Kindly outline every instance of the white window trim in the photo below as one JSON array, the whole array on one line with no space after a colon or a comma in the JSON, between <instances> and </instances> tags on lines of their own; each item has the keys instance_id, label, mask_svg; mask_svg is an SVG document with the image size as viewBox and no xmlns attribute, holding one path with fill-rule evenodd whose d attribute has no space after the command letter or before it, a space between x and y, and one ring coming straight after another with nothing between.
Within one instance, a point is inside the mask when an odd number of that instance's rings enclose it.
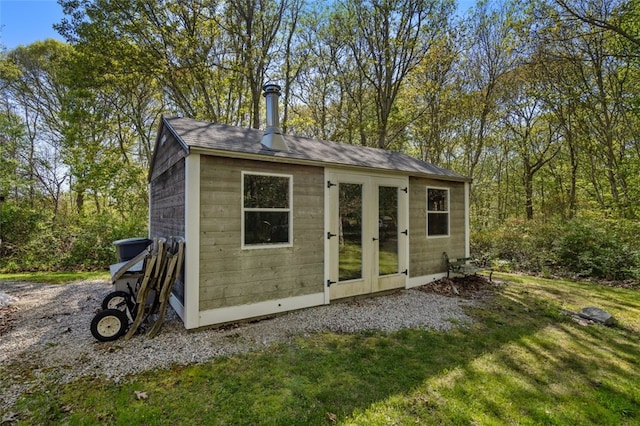
<instances>
[{"instance_id":1,"label":"white window trim","mask_svg":"<svg viewBox=\"0 0 640 426\"><path fill-rule=\"evenodd\" d=\"M241 249L246 250L277 248L293 247L293 175L263 172L245 171L241 171ZM245 208L244 203L244 186L245 175L269 176L289 178L289 208L274 208L270 209L258 208ZM286 243L264 244L245 244L245 212L251 212L253 211L288 212L289 216L289 241Z\"/></svg>"},{"instance_id":2,"label":"white window trim","mask_svg":"<svg viewBox=\"0 0 640 426\"><path fill-rule=\"evenodd\" d=\"M442 187L428 186L426 189L426 228L425 230L427 239L450 238L451 234L451 229L450 198L450 188L446 187ZM447 224L447 235L429 235L429 213L434 214L447 214L448 219ZM439 190L443 190L447 192L447 207L446 211L433 211L429 210L429 198L428 193L430 189Z\"/></svg>"}]
</instances>

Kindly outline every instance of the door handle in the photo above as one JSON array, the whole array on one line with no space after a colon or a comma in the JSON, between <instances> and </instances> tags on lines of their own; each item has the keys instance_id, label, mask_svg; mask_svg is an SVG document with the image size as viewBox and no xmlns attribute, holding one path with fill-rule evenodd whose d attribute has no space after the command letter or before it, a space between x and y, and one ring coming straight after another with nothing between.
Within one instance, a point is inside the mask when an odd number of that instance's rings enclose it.
<instances>
[{"instance_id":1,"label":"door handle","mask_svg":"<svg viewBox=\"0 0 640 426\"><path fill-rule=\"evenodd\" d=\"M374 236L372 240L374 241L378 241L379 239L375 237Z\"/></svg>"}]
</instances>

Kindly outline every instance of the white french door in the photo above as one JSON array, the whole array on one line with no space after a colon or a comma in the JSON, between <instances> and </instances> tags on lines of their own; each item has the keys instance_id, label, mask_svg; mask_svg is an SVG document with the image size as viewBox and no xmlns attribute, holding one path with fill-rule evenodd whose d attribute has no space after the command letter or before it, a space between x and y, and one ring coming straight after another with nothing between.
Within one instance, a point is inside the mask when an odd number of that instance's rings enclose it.
<instances>
[{"instance_id":1,"label":"white french door","mask_svg":"<svg viewBox=\"0 0 640 426\"><path fill-rule=\"evenodd\" d=\"M325 272L327 276L328 296L330 300L387 290L406 287L408 256L408 179L364 174L327 171L325 175L326 179L327 206L326 231L326 250L327 256Z\"/></svg>"}]
</instances>

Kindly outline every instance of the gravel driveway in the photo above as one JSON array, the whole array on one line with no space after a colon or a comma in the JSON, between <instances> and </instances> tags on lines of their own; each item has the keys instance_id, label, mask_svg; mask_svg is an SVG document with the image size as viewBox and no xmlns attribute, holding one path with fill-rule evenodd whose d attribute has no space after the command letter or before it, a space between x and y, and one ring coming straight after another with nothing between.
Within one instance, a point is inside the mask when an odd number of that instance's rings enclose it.
<instances>
[{"instance_id":1,"label":"gravel driveway","mask_svg":"<svg viewBox=\"0 0 640 426\"><path fill-rule=\"evenodd\" d=\"M175 364L187 364L201 362L220 356L241 353L262 348L274 343L290 341L293 337L321 331L330 331L347 333L368 330L394 331L404 328L427 328L437 330L446 330L471 319L464 314L463 307L474 302L467 300L443 296L413 289L400 291L386 295L306 309L255 322L187 332L174 312L170 308L160 334L153 340L141 334L128 341L120 340L108 343L96 342L89 330L89 325L104 296L112 290L110 282L96 281L59 285L49 285L0 281L0 291L14 298L9 308L11 312L10 328L0 331L0 369L4 370L0 383L0 411L10 408L20 394L38 385L43 380L71 381L82 376L103 376L117 382L127 375Z\"/></svg>"}]
</instances>

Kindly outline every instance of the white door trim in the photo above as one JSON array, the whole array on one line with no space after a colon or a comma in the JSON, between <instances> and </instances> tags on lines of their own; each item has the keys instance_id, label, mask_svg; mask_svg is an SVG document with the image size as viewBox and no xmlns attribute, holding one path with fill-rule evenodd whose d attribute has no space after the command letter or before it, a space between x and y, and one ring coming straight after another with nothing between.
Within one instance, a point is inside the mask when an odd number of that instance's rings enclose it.
<instances>
[{"instance_id":1,"label":"white door trim","mask_svg":"<svg viewBox=\"0 0 640 426\"><path fill-rule=\"evenodd\" d=\"M363 242L367 242L374 237L378 238L378 190L380 186L400 187L398 201L398 224L400 232L408 230L409 220L409 180L407 176L403 176L357 172L348 172L343 170L325 169L325 246L325 278L324 282L325 292L325 305L331 302L331 290L329 285L337 284L338 278L338 262L336 253L338 252L338 231L335 217L338 197L337 191L339 183L363 184ZM362 275L365 287L370 286L372 292L386 289L377 287L380 281L377 257L379 248L369 244L363 244ZM409 235L399 235L402 239L398 246L399 272L408 271L409 260ZM393 279L394 284L386 284L397 288L399 282L402 288L406 288L408 281L408 273L385 276ZM329 234L337 236L329 239Z\"/></svg>"}]
</instances>

